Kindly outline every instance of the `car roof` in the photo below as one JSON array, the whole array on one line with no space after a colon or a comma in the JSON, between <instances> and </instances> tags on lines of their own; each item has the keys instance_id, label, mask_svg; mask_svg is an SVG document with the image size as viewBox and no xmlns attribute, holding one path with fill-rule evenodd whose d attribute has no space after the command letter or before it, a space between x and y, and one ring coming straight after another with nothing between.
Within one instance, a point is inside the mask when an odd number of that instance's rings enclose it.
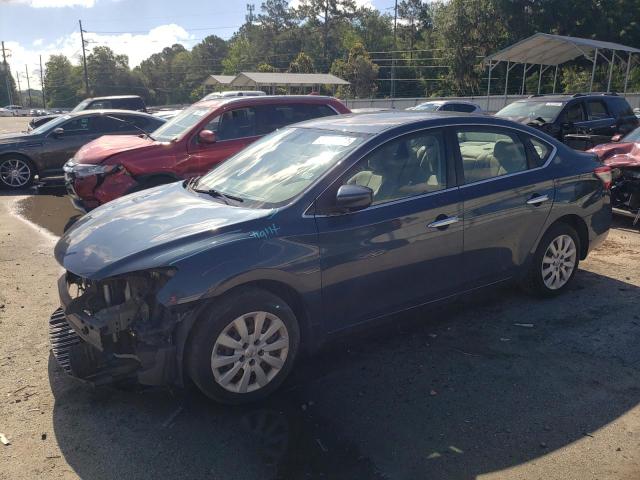
<instances>
[{"instance_id":1,"label":"car roof","mask_svg":"<svg viewBox=\"0 0 640 480\"><path fill-rule=\"evenodd\" d=\"M62 115L67 115L75 117L79 116L100 115L118 114L119 115L125 114L126 115L133 115L146 117L157 118L150 114L133 110L119 109L94 109L92 110L84 110L76 112L69 112Z\"/></svg>"},{"instance_id":2,"label":"car roof","mask_svg":"<svg viewBox=\"0 0 640 480\"><path fill-rule=\"evenodd\" d=\"M449 123L453 120L463 123L471 123L475 120L482 120L482 124L512 126L517 125L519 129L523 125L479 113L445 112L431 112L398 110L397 111L351 114L323 117L303 122L295 125L296 127L313 128L367 134L377 134L398 127L432 121L432 126L444 125Z\"/></svg>"},{"instance_id":3,"label":"car roof","mask_svg":"<svg viewBox=\"0 0 640 480\"><path fill-rule=\"evenodd\" d=\"M218 98L209 100L202 100L192 104L194 105L212 108L213 107L219 107L223 105L235 103L257 104L290 103L300 102L305 103L316 103L325 104L333 102L340 102L335 97L315 95L262 95L260 96L249 96L222 98Z\"/></svg>"},{"instance_id":4,"label":"car roof","mask_svg":"<svg viewBox=\"0 0 640 480\"><path fill-rule=\"evenodd\" d=\"M570 101L575 99L610 98L623 98L616 95L602 94L574 94L569 95L537 95L528 97L528 98L516 100L516 102L559 102L566 103Z\"/></svg>"}]
</instances>

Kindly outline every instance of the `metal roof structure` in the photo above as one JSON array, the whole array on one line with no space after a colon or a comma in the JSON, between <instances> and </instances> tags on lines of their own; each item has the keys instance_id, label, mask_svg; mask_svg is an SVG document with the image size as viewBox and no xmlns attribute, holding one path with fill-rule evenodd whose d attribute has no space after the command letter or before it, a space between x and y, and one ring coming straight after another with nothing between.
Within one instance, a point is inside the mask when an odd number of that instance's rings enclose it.
<instances>
[{"instance_id":1,"label":"metal roof structure","mask_svg":"<svg viewBox=\"0 0 640 480\"><path fill-rule=\"evenodd\" d=\"M540 94L542 76L548 68L555 67L553 88L555 94L558 66L576 58L583 56L593 63L589 93L592 92L597 61L600 57L609 63L609 74L607 92L610 92L613 69L614 64L617 58L622 62L626 63L626 75L624 85L624 94L626 92L630 67L633 61L632 54L640 53L640 49L611 42L541 33L537 33L531 36L487 57L483 61L489 68L488 86L487 91L489 96L491 84L491 74L494 68L502 62L506 62L505 97L507 93L509 71L519 64L524 64L523 71L522 93L524 89L527 72L535 66L539 66L538 94ZM627 58L625 59L617 52L626 52ZM609 52L610 56L606 56L602 51Z\"/></svg>"},{"instance_id":2,"label":"metal roof structure","mask_svg":"<svg viewBox=\"0 0 640 480\"><path fill-rule=\"evenodd\" d=\"M319 85L348 85L350 83L331 74L318 74L292 73L264 72L240 72L229 85L237 87L253 87L258 88L264 86L268 86L301 87Z\"/></svg>"},{"instance_id":3,"label":"metal roof structure","mask_svg":"<svg viewBox=\"0 0 640 480\"><path fill-rule=\"evenodd\" d=\"M203 85L217 86L218 85L230 85L235 78L235 76L231 75L210 75L203 83Z\"/></svg>"}]
</instances>

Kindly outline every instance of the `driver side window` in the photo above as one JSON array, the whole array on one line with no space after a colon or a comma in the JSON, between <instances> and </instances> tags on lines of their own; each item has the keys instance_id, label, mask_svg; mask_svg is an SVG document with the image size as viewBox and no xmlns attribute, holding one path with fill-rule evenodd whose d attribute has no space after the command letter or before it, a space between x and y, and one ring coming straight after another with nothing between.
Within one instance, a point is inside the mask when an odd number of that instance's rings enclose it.
<instances>
[{"instance_id":1,"label":"driver side window","mask_svg":"<svg viewBox=\"0 0 640 480\"><path fill-rule=\"evenodd\" d=\"M429 130L403 136L389 141L380 146L360 160L356 166L347 174L345 184L354 184L370 188L373 192L373 205L399 199L445 189L447 185L445 145L442 131L436 130Z\"/></svg>"},{"instance_id":2,"label":"driver side window","mask_svg":"<svg viewBox=\"0 0 640 480\"><path fill-rule=\"evenodd\" d=\"M93 122L91 117L84 116L69 121L60 126L64 129L64 136L81 135L91 133L93 129Z\"/></svg>"}]
</instances>

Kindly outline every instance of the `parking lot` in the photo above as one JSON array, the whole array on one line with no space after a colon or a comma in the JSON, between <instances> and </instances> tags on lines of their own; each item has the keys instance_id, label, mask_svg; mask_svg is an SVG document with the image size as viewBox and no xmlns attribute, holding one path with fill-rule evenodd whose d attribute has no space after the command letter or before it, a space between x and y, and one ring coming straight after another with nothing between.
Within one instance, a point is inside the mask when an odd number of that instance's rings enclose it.
<instances>
[{"instance_id":1,"label":"parking lot","mask_svg":"<svg viewBox=\"0 0 640 480\"><path fill-rule=\"evenodd\" d=\"M0 395L0 430L12 444L0 447L0 479L41 478L152 478L269 479L276 478L375 479L636 479L640 470L640 230L627 219L617 219L606 242L583 262L569 293L550 300L533 299L508 285L486 290L443 307L421 309L392 318L368 333L355 332L333 341L315 357L301 360L285 386L265 403L234 409L209 402L195 390L93 388L66 377L49 355L47 318L58 306L56 281L62 270L51 254L56 239L76 214L60 186L0 194ZM0 133L21 128L26 119L0 118Z\"/></svg>"}]
</instances>

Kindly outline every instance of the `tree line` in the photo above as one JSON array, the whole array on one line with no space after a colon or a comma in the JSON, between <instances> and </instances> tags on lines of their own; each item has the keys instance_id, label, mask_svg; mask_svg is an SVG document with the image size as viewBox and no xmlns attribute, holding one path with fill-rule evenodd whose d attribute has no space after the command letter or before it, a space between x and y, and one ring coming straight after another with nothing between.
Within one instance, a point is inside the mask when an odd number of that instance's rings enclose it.
<instances>
[{"instance_id":1,"label":"tree line","mask_svg":"<svg viewBox=\"0 0 640 480\"><path fill-rule=\"evenodd\" d=\"M487 87L487 70L480 64L483 57L538 32L598 39L636 46L640 44L640 2L636 0L445 0L430 2L419 0L399 1L397 21L393 12L360 7L352 0L302 0L297 8L289 7L287 0L268 0L261 4L259 14L249 14L245 23L227 41L212 34L189 49L178 43L150 56L133 69L129 67L128 57L103 46L94 47L87 57L89 92L85 92L82 68L63 55L52 55L46 64L45 87L48 106L71 106L87 96L137 94L153 105L189 103L201 98L204 93L202 83L211 74L236 74L242 71L311 72L330 72L352 83L336 92L341 97L412 97L484 94ZM580 58L561 67L557 90L571 92L587 90L591 76L590 61ZM492 73L492 93L504 93L504 67L499 65ZM515 69L509 73L509 93L521 93L522 71ZM603 64L597 69L594 90L605 90L609 66ZM613 90L621 90L626 67L619 62L614 69ZM525 93L537 92L538 72L532 72L525 81ZM631 71L629 90L640 90L640 67ZM541 81L543 91L551 91L554 74L546 74Z\"/></svg>"}]
</instances>

